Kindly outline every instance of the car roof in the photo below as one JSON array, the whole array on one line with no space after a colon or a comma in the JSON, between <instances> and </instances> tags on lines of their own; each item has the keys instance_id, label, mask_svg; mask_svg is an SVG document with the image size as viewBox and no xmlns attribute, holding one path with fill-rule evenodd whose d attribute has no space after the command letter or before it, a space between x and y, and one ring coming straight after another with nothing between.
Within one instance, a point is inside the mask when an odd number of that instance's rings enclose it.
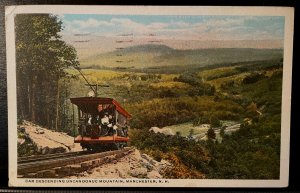
<instances>
[{"instance_id":1,"label":"car roof","mask_svg":"<svg viewBox=\"0 0 300 193\"><path fill-rule=\"evenodd\" d=\"M97 109L99 104L111 104L115 105L117 111L123 115L128 118L131 118L131 115L115 100L111 98L95 97L80 97L76 98L70 98L72 104L73 104L77 105L80 110L85 113L95 114L99 113Z\"/></svg>"}]
</instances>

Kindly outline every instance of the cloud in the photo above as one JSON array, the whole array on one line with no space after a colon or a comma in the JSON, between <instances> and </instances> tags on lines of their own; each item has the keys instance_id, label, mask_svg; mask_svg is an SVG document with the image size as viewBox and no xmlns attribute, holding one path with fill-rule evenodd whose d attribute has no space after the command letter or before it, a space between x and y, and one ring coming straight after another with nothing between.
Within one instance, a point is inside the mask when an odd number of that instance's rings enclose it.
<instances>
[{"instance_id":1,"label":"cloud","mask_svg":"<svg viewBox=\"0 0 300 193\"><path fill-rule=\"evenodd\" d=\"M103 36L117 36L123 33L132 33L135 37L148 36L151 34L155 34L157 39L162 38L192 39L217 40L224 39L222 40L249 39L283 39L283 24L284 20L282 18L274 17L235 16L237 17L219 16L216 17L212 16L203 18L192 22L188 20L181 19L175 20L173 19L169 21L163 20L160 22L151 22L135 21L131 19L119 16L114 18L104 20L92 18L71 20L61 17L65 26L63 33L67 34L82 33L91 33Z\"/></svg>"},{"instance_id":2,"label":"cloud","mask_svg":"<svg viewBox=\"0 0 300 193\"><path fill-rule=\"evenodd\" d=\"M119 28L118 33L122 32L126 33L130 33L141 34L145 32L147 30L145 25L141 23L135 22L130 19L124 18L114 18L109 21L117 28Z\"/></svg>"},{"instance_id":3,"label":"cloud","mask_svg":"<svg viewBox=\"0 0 300 193\"><path fill-rule=\"evenodd\" d=\"M156 30L158 30L163 29L169 26L170 25L166 23L154 22L156 23L152 23L146 27L149 29Z\"/></svg>"},{"instance_id":4,"label":"cloud","mask_svg":"<svg viewBox=\"0 0 300 193\"><path fill-rule=\"evenodd\" d=\"M74 20L73 23L74 24L80 27L81 28L99 27L106 26L112 26L113 24L109 22L98 20L91 18L90 19L83 21L85 20Z\"/></svg>"},{"instance_id":5,"label":"cloud","mask_svg":"<svg viewBox=\"0 0 300 193\"><path fill-rule=\"evenodd\" d=\"M212 27L221 27L234 26L238 26L243 25L244 21L244 19L243 18L239 18L233 19L226 18L222 19L211 19L206 22L206 25Z\"/></svg>"}]
</instances>

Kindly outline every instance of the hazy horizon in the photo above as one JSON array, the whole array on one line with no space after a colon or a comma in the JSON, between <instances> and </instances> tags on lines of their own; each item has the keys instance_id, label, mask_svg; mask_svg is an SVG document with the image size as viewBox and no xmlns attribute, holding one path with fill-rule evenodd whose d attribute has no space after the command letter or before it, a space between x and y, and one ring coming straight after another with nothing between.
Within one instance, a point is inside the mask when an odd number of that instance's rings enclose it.
<instances>
[{"instance_id":1,"label":"hazy horizon","mask_svg":"<svg viewBox=\"0 0 300 193\"><path fill-rule=\"evenodd\" d=\"M59 16L63 23L64 28L61 34L63 39L69 44L73 45L77 51L80 60L95 55L137 45L152 44L159 44L169 46L170 48L183 50L192 49L223 48L243 48L274 49L283 48L284 30L284 17L260 16L228 16L174 15L105 15L83 14L65 14Z\"/></svg>"}]
</instances>

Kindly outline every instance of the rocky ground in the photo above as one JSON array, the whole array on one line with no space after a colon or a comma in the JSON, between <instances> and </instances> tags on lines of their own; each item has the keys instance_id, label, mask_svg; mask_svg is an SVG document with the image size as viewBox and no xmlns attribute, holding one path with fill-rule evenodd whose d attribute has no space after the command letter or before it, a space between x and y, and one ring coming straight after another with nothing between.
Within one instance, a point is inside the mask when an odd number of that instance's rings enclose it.
<instances>
[{"instance_id":1,"label":"rocky ground","mask_svg":"<svg viewBox=\"0 0 300 193\"><path fill-rule=\"evenodd\" d=\"M161 133L165 135L175 135L175 133L169 128L164 127L166 128L152 127L149 129L149 132L160 133Z\"/></svg>"},{"instance_id":2,"label":"rocky ground","mask_svg":"<svg viewBox=\"0 0 300 193\"><path fill-rule=\"evenodd\" d=\"M62 132L58 132L41 127L32 123L28 121L23 121L23 122L19 127L19 131L20 135L18 137L18 142L20 146L27 140L30 140L36 147L36 153L42 154L57 153L67 152L74 151L81 151L82 149L80 145L81 144L74 143L74 138Z\"/></svg>"},{"instance_id":3,"label":"rocky ground","mask_svg":"<svg viewBox=\"0 0 300 193\"><path fill-rule=\"evenodd\" d=\"M119 160L115 160L111 163L105 164L101 166L92 169L79 174L75 176L71 176L68 178L104 178L108 179L123 178L137 178L156 179L163 178L164 174L172 167L172 164L165 160L161 160L160 162L156 161L152 158L146 154L141 154L138 149L134 151L134 152L124 157Z\"/></svg>"},{"instance_id":4,"label":"rocky ground","mask_svg":"<svg viewBox=\"0 0 300 193\"><path fill-rule=\"evenodd\" d=\"M135 149L133 152L123 157L118 160L113 160L112 162L104 164L98 167L80 173L73 176L69 176L68 178L110 178L108 179L117 178L140 178L157 179L162 178L167 171L172 168L172 164L165 160L162 160L159 162L155 160L146 154L142 154L139 150ZM74 139L70 136L65 133L53 131L39 126L32 123L28 121L24 121L18 128L18 148L24 146L35 146L35 152L29 154L43 154L58 153L74 151L82 151L80 144L74 144Z\"/></svg>"}]
</instances>

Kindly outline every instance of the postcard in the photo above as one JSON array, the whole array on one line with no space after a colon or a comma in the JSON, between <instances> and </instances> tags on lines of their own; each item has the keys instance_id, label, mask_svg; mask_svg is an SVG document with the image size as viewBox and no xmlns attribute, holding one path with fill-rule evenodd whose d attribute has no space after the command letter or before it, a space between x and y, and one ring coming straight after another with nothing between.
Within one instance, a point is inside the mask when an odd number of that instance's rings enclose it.
<instances>
[{"instance_id":1,"label":"postcard","mask_svg":"<svg viewBox=\"0 0 300 193\"><path fill-rule=\"evenodd\" d=\"M289 153L292 61L294 9L287 7L215 7L181 6L31 6L8 6L5 11L6 25L9 143L9 185L15 187L287 187L289 178Z\"/></svg>"}]
</instances>

